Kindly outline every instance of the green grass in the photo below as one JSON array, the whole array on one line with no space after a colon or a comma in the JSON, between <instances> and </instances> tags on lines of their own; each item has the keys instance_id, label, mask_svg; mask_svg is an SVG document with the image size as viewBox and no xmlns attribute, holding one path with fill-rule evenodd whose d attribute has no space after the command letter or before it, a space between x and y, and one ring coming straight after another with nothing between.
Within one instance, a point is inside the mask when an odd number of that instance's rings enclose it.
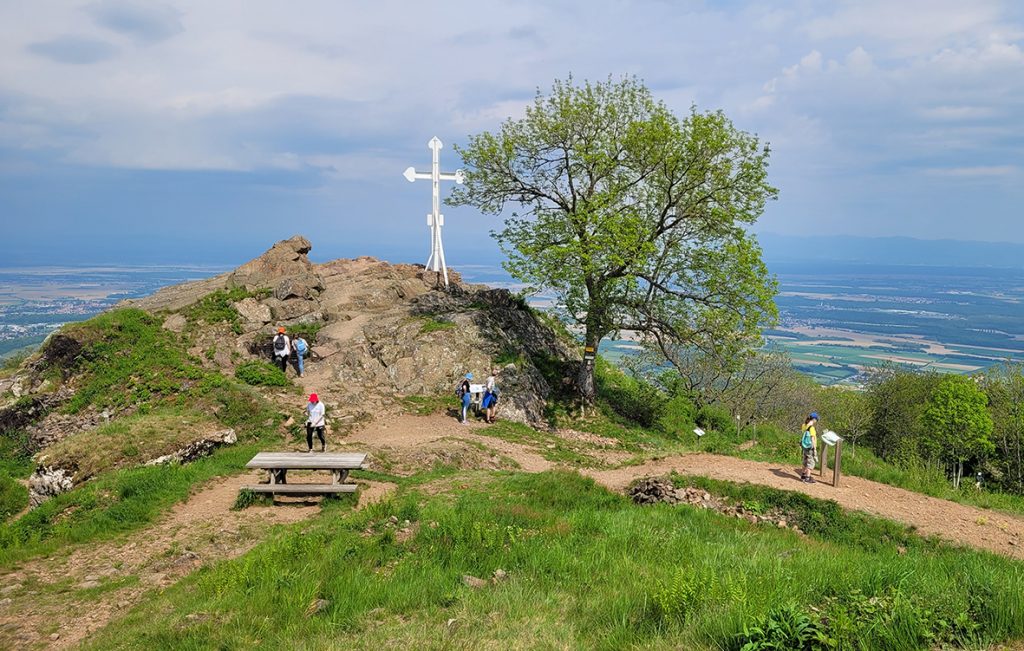
<instances>
[{"instance_id":1,"label":"green grass","mask_svg":"<svg viewBox=\"0 0 1024 651\"><path fill-rule=\"evenodd\" d=\"M89 406L99 408L125 408L181 393L203 377L204 372L185 352L184 347L174 334L162 328L159 319L137 309L121 309L107 312L84 322L66 326L64 332L84 345L76 369L62 369L74 371L78 385L76 393L66 410L74 414Z\"/></svg>"},{"instance_id":2,"label":"green grass","mask_svg":"<svg viewBox=\"0 0 1024 651\"><path fill-rule=\"evenodd\" d=\"M28 489L19 483L12 477L6 474L0 473L0 522L5 521L14 515L18 513L28 505L29 498Z\"/></svg>"},{"instance_id":3,"label":"green grass","mask_svg":"<svg viewBox=\"0 0 1024 651\"><path fill-rule=\"evenodd\" d=\"M426 318L420 329L420 333L427 333L451 329L457 327L454 322L432 316L427 318Z\"/></svg>"},{"instance_id":4,"label":"green grass","mask_svg":"<svg viewBox=\"0 0 1024 651\"><path fill-rule=\"evenodd\" d=\"M282 417L258 391L217 373L203 370L184 352L184 342L161 327L161 321L138 310L113 310L91 320L66 327L65 332L82 343L82 353L73 368L53 370L74 373L78 392L68 408L73 412L89 407L122 407L135 413L56 445L47 453L97 477L49 501L20 518L0 525L0 567L25 558L47 554L67 545L99 541L146 526L172 505L187 498L195 485L216 476L235 473L275 434ZM218 451L210 457L182 466L115 468L169 452L215 427L235 428L239 444ZM33 468L24 434L6 433L0 438L0 473L25 477Z\"/></svg>"},{"instance_id":5,"label":"green grass","mask_svg":"<svg viewBox=\"0 0 1024 651\"><path fill-rule=\"evenodd\" d=\"M341 643L354 648L652 648L733 649L761 640L754 629L783 630L793 612L807 617L833 642L807 648L880 649L931 649L943 643L970 647L1024 636L1024 566L1008 559L925 541L910 544L905 554L897 553L898 540L878 541L879 525L871 522L832 522L850 529L849 539L834 540L815 533L809 538L688 507L638 507L572 473L553 472L530 475L468 476L454 494L429 494L408 490L393 500L356 512L329 508L319 520L285 529L244 556L203 570L156 594L89 640L86 649L172 648L292 648L299 639L304 648L332 648ZM462 584L463 574L487 579L499 568L508 573L508 579L476 590ZM810 511L828 510L825 504L810 502ZM408 535L397 532L407 519L411 522ZM318 611L311 607L318 599L328 603Z\"/></svg>"},{"instance_id":6,"label":"green grass","mask_svg":"<svg viewBox=\"0 0 1024 651\"><path fill-rule=\"evenodd\" d=\"M249 297L263 298L269 295L269 291L263 289L261 292L253 293L239 287L228 290L219 290L208 295L198 302L186 308L182 312L190 326L194 328L197 324L204 323L210 325L221 323L228 323L236 334L242 334L241 317L232 304Z\"/></svg>"},{"instance_id":7,"label":"green grass","mask_svg":"<svg viewBox=\"0 0 1024 651\"><path fill-rule=\"evenodd\" d=\"M221 449L210 456L185 465L176 464L123 469L109 472L68 492L50 499L15 521L0 525L0 567L6 567L23 559L51 553L67 545L99 542L152 523L158 515L189 496L194 486L214 477L237 472L261 447L252 443Z\"/></svg>"},{"instance_id":8,"label":"green grass","mask_svg":"<svg viewBox=\"0 0 1024 651\"><path fill-rule=\"evenodd\" d=\"M281 369L265 361L250 360L242 363L235 369L235 377L249 385L256 386L273 386L278 387L292 385L290 381Z\"/></svg>"}]
</instances>

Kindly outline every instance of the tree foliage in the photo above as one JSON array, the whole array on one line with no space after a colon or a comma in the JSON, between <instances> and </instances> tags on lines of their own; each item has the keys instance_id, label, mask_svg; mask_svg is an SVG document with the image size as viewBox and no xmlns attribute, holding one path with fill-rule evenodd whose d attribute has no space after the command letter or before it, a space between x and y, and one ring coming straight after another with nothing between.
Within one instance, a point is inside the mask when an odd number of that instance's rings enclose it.
<instances>
[{"instance_id":1,"label":"tree foliage","mask_svg":"<svg viewBox=\"0 0 1024 651\"><path fill-rule=\"evenodd\" d=\"M951 375L943 378L929 399L922 417L923 423L931 435L930 442L938 456L945 458L953 468L952 473L955 487L959 487L964 462L973 457L979 457L994 451L994 446L990 440L993 424L987 409L987 397L974 380L965 376Z\"/></svg>"},{"instance_id":2,"label":"tree foliage","mask_svg":"<svg viewBox=\"0 0 1024 651\"><path fill-rule=\"evenodd\" d=\"M856 444L870 430L872 417L868 396L860 392L841 387L826 387L820 390L817 409L825 416L825 424L851 443L851 456L856 456Z\"/></svg>"},{"instance_id":3,"label":"tree foliage","mask_svg":"<svg viewBox=\"0 0 1024 651\"><path fill-rule=\"evenodd\" d=\"M518 280L554 291L572 319L585 329L585 344L597 348L602 338L621 330L633 331L657 348L689 344L726 356L759 340L761 328L775 319L774 280L769 277L756 242L743 227L754 222L777 191L767 183L768 150L753 136L736 129L721 112L690 112L683 120L676 117L635 78L577 85L571 80L555 82L549 95L539 94L522 119L505 121L498 132L471 136L466 147L456 147L468 167L465 186L456 189L448 203L474 206L486 213L501 215L509 203L517 205L501 231L494 234L507 255L506 270ZM594 398L592 366L583 364L579 378L579 389L586 400Z\"/></svg>"},{"instance_id":4,"label":"tree foliage","mask_svg":"<svg viewBox=\"0 0 1024 651\"><path fill-rule=\"evenodd\" d=\"M993 441L996 451L990 467L990 472L1008 488L1019 494L1024 494L1024 363L1007 363L988 370L982 385L989 399L989 405L994 424L993 433Z\"/></svg>"}]
</instances>

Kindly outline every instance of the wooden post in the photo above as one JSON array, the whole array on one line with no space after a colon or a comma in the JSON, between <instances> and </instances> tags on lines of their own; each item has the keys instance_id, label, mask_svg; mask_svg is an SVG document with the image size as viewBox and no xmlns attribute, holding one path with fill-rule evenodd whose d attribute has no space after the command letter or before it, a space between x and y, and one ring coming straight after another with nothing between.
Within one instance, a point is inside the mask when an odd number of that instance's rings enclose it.
<instances>
[{"instance_id":1,"label":"wooden post","mask_svg":"<svg viewBox=\"0 0 1024 651\"><path fill-rule=\"evenodd\" d=\"M841 475L841 450L842 440L836 441L835 450L835 456L833 474L833 486L838 489Z\"/></svg>"},{"instance_id":2,"label":"wooden post","mask_svg":"<svg viewBox=\"0 0 1024 651\"><path fill-rule=\"evenodd\" d=\"M823 478L826 468L827 470L827 455L826 455L828 447L826 443L823 440L821 443L821 448L822 452L820 456L820 461L819 476Z\"/></svg>"}]
</instances>

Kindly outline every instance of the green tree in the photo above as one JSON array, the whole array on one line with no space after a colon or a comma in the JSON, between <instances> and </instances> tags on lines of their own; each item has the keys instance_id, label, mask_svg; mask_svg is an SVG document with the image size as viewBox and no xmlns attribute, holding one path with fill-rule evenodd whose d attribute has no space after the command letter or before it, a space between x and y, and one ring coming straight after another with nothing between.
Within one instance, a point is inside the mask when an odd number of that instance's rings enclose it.
<instances>
[{"instance_id":1,"label":"green tree","mask_svg":"<svg viewBox=\"0 0 1024 651\"><path fill-rule=\"evenodd\" d=\"M951 463L954 487L959 488L964 462L969 459L991 453L996 448L990 439L993 428L993 423L987 408L988 398L973 379L965 376L951 375L943 378L929 399L922 417L925 427L929 429L935 438L942 455Z\"/></svg>"},{"instance_id":2,"label":"green tree","mask_svg":"<svg viewBox=\"0 0 1024 651\"><path fill-rule=\"evenodd\" d=\"M694 344L727 357L759 340L761 328L775 320L775 281L769 277L756 242L743 226L754 222L777 191L767 183L768 148L760 145L757 138L736 129L721 112L692 112L680 121L635 78L576 86L571 79L555 82L549 95L538 94L522 119L505 121L498 132L471 136L466 147L457 147L467 166L466 183L452 193L450 205L473 205L485 213L500 215L510 203L519 205L495 236L508 257L504 268L518 280L554 291L572 319L583 328L585 344L597 350L602 338L621 330L633 331L654 348ZM577 383L583 399L594 401L593 365L582 364Z\"/></svg>"},{"instance_id":3,"label":"green tree","mask_svg":"<svg viewBox=\"0 0 1024 651\"><path fill-rule=\"evenodd\" d=\"M820 390L819 405L818 409L822 414L828 426L836 431L841 436L851 444L851 456L855 457L856 444L870 429L872 418L869 399L866 394L843 387L825 387Z\"/></svg>"},{"instance_id":4,"label":"green tree","mask_svg":"<svg viewBox=\"0 0 1024 651\"><path fill-rule=\"evenodd\" d=\"M994 469L1001 477L1002 483L1007 489L1020 494L1024 494L1024 364L1011 362L987 369L983 385L984 389L989 398L989 408L994 421L993 438L997 452Z\"/></svg>"},{"instance_id":5,"label":"green tree","mask_svg":"<svg viewBox=\"0 0 1024 651\"><path fill-rule=\"evenodd\" d=\"M893 365L887 365L872 371L869 378L867 395L872 417L869 438L869 442L879 456L888 461L904 465L928 461L935 455L934 446L929 443L929 436L923 425L922 415L928 400L942 377L934 372L921 373Z\"/></svg>"}]
</instances>

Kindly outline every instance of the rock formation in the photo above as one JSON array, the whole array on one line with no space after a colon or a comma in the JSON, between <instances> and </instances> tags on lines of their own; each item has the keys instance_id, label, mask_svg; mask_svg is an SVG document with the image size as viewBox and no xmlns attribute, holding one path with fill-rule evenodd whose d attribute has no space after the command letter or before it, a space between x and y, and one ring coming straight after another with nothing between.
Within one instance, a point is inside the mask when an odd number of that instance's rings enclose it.
<instances>
[{"instance_id":1,"label":"rock formation","mask_svg":"<svg viewBox=\"0 0 1024 651\"><path fill-rule=\"evenodd\" d=\"M451 395L453 406L456 380L472 371L481 383L492 369L500 369L498 418L543 426L545 403L553 388L533 360L579 360L573 344L560 338L532 310L506 290L464 284L458 273L450 272L450 289L440 289L436 275L419 265L393 264L367 257L314 264L307 258L312 246L305 238L298 236L274 244L267 252L233 271L208 279L165 288L148 297L118 304L151 312L187 347L194 361L230 376L239 364L256 359L270 359L272 336L280 326L305 332L313 351L300 384L319 393L336 428L355 423L396 407L404 395ZM0 428L27 431L32 450L43 450L68 437L132 413L131 405L113 414L89 408L70 414L61 410L74 396L76 370L86 342L76 341L72 330L55 333L23 368L0 386ZM45 454L40 454L40 467L32 479L33 504L69 488L79 480L75 468L44 467ZM205 323L202 310L189 309L216 292L225 292L236 315L229 322ZM187 461L235 437L221 432L151 462Z\"/></svg>"}]
</instances>

